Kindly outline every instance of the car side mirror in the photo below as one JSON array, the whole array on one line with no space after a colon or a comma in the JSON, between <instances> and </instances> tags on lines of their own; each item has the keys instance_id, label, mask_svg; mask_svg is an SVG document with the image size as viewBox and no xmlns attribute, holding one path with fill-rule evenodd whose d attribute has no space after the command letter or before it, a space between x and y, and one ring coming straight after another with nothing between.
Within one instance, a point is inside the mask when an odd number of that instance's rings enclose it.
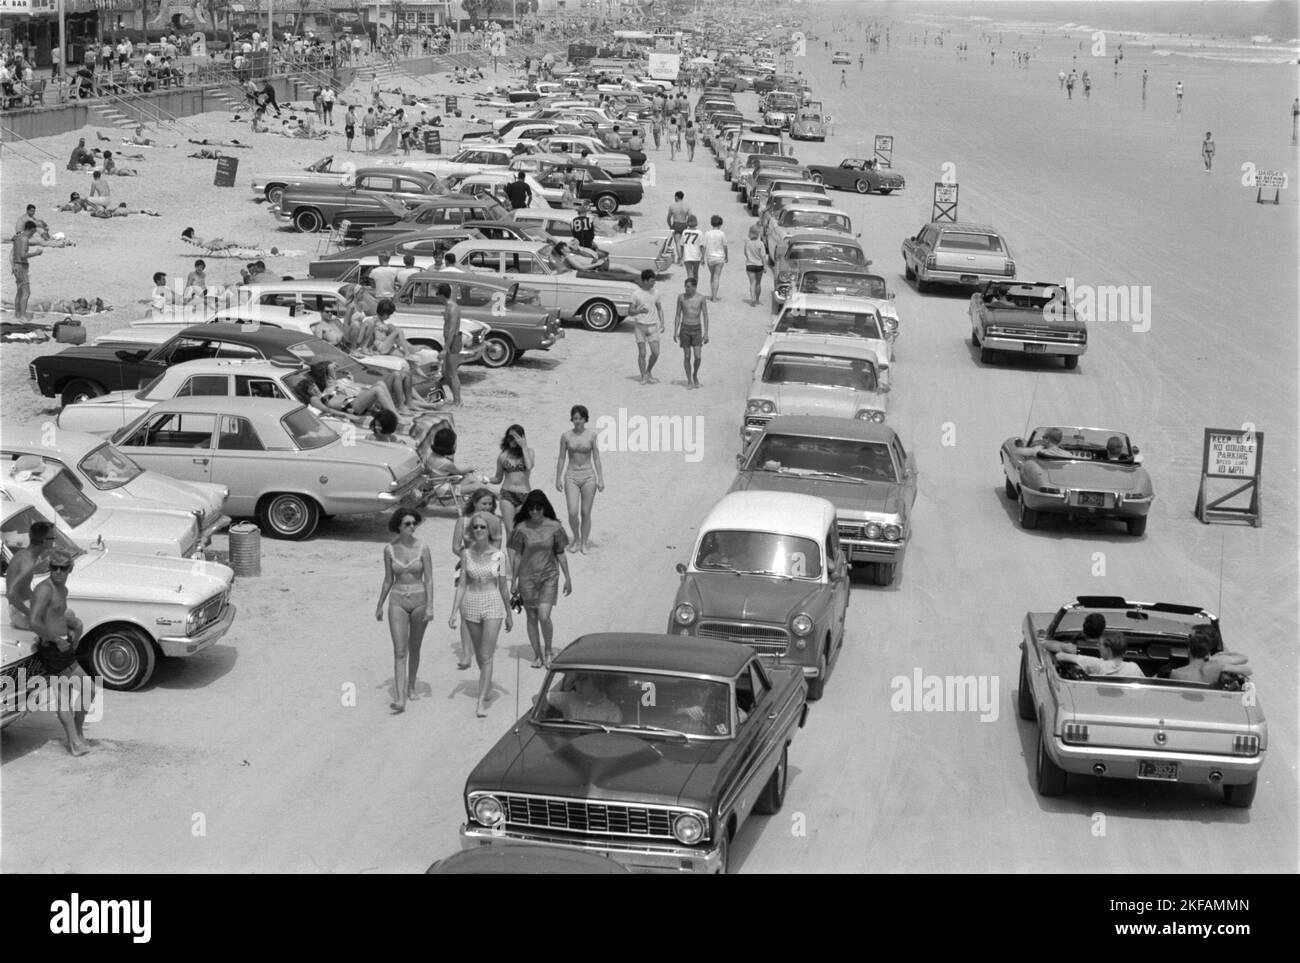
<instances>
[{"instance_id":1,"label":"car side mirror","mask_svg":"<svg viewBox=\"0 0 1300 963\"><path fill-rule=\"evenodd\" d=\"M540 696L538 694L534 694L531 698L531 703L535 708L539 701Z\"/></svg>"},{"instance_id":2,"label":"car side mirror","mask_svg":"<svg viewBox=\"0 0 1300 963\"><path fill-rule=\"evenodd\" d=\"M686 565L680 562L675 565L675 571L680 575L684 576L686 573Z\"/></svg>"},{"instance_id":3,"label":"car side mirror","mask_svg":"<svg viewBox=\"0 0 1300 963\"><path fill-rule=\"evenodd\" d=\"M896 294L891 292L887 296L888 300L892 300L891 301L896 299Z\"/></svg>"},{"instance_id":4,"label":"car side mirror","mask_svg":"<svg viewBox=\"0 0 1300 963\"><path fill-rule=\"evenodd\" d=\"M1140 448L1137 446L1132 446L1131 451L1135 457L1140 454Z\"/></svg>"},{"instance_id":5,"label":"car side mirror","mask_svg":"<svg viewBox=\"0 0 1300 963\"><path fill-rule=\"evenodd\" d=\"M744 457L743 453L740 453L735 456L735 459L737 468L742 468L744 463Z\"/></svg>"},{"instance_id":6,"label":"car side mirror","mask_svg":"<svg viewBox=\"0 0 1300 963\"><path fill-rule=\"evenodd\" d=\"M859 232L854 234L854 237L860 239L863 235ZM867 264L870 264L869 260Z\"/></svg>"}]
</instances>

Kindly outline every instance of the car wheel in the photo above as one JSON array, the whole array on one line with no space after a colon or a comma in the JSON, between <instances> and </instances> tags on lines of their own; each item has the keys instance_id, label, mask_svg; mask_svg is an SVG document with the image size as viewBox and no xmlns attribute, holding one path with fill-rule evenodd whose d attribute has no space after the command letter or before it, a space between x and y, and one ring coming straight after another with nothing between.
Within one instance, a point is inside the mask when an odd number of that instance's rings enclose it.
<instances>
[{"instance_id":1,"label":"car wheel","mask_svg":"<svg viewBox=\"0 0 1300 963\"><path fill-rule=\"evenodd\" d=\"M1047 734L1040 732L1040 739L1037 752L1036 779L1039 794L1045 796L1059 796L1064 794L1066 789L1067 773L1053 762L1048 755L1045 744Z\"/></svg>"},{"instance_id":2,"label":"car wheel","mask_svg":"<svg viewBox=\"0 0 1300 963\"><path fill-rule=\"evenodd\" d=\"M1038 526L1039 514L1037 510L1028 507L1025 501L1023 490L1020 494L1018 516L1021 527L1027 530L1033 530Z\"/></svg>"},{"instance_id":3,"label":"car wheel","mask_svg":"<svg viewBox=\"0 0 1300 963\"><path fill-rule=\"evenodd\" d=\"M893 190L892 188L881 188L878 192L880 195L887 196L891 194Z\"/></svg>"},{"instance_id":4,"label":"car wheel","mask_svg":"<svg viewBox=\"0 0 1300 963\"><path fill-rule=\"evenodd\" d=\"M511 340L506 336L495 333L490 333L485 340L482 363L489 368L500 368L509 366L516 360L517 353Z\"/></svg>"},{"instance_id":5,"label":"car wheel","mask_svg":"<svg viewBox=\"0 0 1300 963\"><path fill-rule=\"evenodd\" d=\"M1019 674L1019 684L1017 703L1019 718L1025 721L1032 721L1036 719L1035 707L1029 685L1027 665L1027 656L1022 652Z\"/></svg>"},{"instance_id":6,"label":"car wheel","mask_svg":"<svg viewBox=\"0 0 1300 963\"><path fill-rule=\"evenodd\" d=\"M810 680L808 684L807 701L816 701L822 698L827 681L828 669L829 664L824 646L819 652L817 667L818 671L816 678Z\"/></svg>"},{"instance_id":7,"label":"car wheel","mask_svg":"<svg viewBox=\"0 0 1300 963\"><path fill-rule=\"evenodd\" d=\"M978 348L980 344L978 333L978 330L974 327L972 327L971 332L971 342L973 346Z\"/></svg>"},{"instance_id":8,"label":"car wheel","mask_svg":"<svg viewBox=\"0 0 1300 963\"><path fill-rule=\"evenodd\" d=\"M123 691L135 690L144 685L153 674L157 657L153 642L147 634L137 627L126 625L110 625L93 634L84 656L89 675L101 677L106 688Z\"/></svg>"},{"instance_id":9,"label":"car wheel","mask_svg":"<svg viewBox=\"0 0 1300 963\"><path fill-rule=\"evenodd\" d=\"M810 180L815 183L820 184L824 184L824 178L822 174L818 172L812 172L810 176Z\"/></svg>"},{"instance_id":10,"label":"car wheel","mask_svg":"<svg viewBox=\"0 0 1300 963\"><path fill-rule=\"evenodd\" d=\"M100 396L106 393L105 389L97 383L81 379L70 381L63 389L61 397L65 406Z\"/></svg>"},{"instance_id":11,"label":"car wheel","mask_svg":"<svg viewBox=\"0 0 1300 963\"><path fill-rule=\"evenodd\" d=\"M918 294L927 292L930 288L930 284L925 279L922 274L918 271L916 275L916 290Z\"/></svg>"},{"instance_id":12,"label":"car wheel","mask_svg":"<svg viewBox=\"0 0 1300 963\"><path fill-rule=\"evenodd\" d=\"M746 188L740 187L738 190L740 194L740 198L742 203L748 206L748 192Z\"/></svg>"},{"instance_id":13,"label":"car wheel","mask_svg":"<svg viewBox=\"0 0 1300 963\"><path fill-rule=\"evenodd\" d=\"M1065 370L1072 370L1077 369L1078 365L1079 357L1078 355L1067 355L1062 358Z\"/></svg>"},{"instance_id":14,"label":"car wheel","mask_svg":"<svg viewBox=\"0 0 1300 963\"><path fill-rule=\"evenodd\" d=\"M618 318L616 310L608 301L594 300L583 308L581 313L583 325L590 331L603 332L612 330L618 325Z\"/></svg>"},{"instance_id":15,"label":"car wheel","mask_svg":"<svg viewBox=\"0 0 1300 963\"><path fill-rule=\"evenodd\" d=\"M619 208L619 201L615 195L609 193L605 193L597 196L595 200L595 206L600 213L607 215L615 213Z\"/></svg>"},{"instance_id":16,"label":"car wheel","mask_svg":"<svg viewBox=\"0 0 1300 963\"><path fill-rule=\"evenodd\" d=\"M293 216L293 223L296 229L303 233L315 233L320 231L324 225L324 218L317 210L310 208L304 208L295 212Z\"/></svg>"},{"instance_id":17,"label":"car wheel","mask_svg":"<svg viewBox=\"0 0 1300 963\"><path fill-rule=\"evenodd\" d=\"M721 837L719 843L718 870L717 875L727 875L729 872L729 854L730 842L726 827L720 829Z\"/></svg>"},{"instance_id":18,"label":"car wheel","mask_svg":"<svg viewBox=\"0 0 1300 963\"><path fill-rule=\"evenodd\" d=\"M1224 801L1227 805L1239 808L1250 808L1256 793L1257 777L1245 784L1231 785L1224 785Z\"/></svg>"},{"instance_id":19,"label":"car wheel","mask_svg":"<svg viewBox=\"0 0 1300 963\"><path fill-rule=\"evenodd\" d=\"M258 507L259 522L270 537L291 540L302 540L311 536L317 527L321 512L316 502L308 497L292 493L274 493L264 497Z\"/></svg>"},{"instance_id":20,"label":"car wheel","mask_svg":"<svg viewBox=\"0 0 1300 963\"><path fill-rule=\"evenodd\" d=\"M854 185L855 190L860 194L867 194L870 190L870 185L865 179L858 179Z\"/></svg>"},{"instance_id":21,"label":"car wheel","mask_svg":"<svg viewBox=\"0 0 1300 963\"><path fill-rule=\"evenodd\" d=\"M271 205L280 205L285 187L283 184L268 184L264 191L265 198Z\"/></svg>"},{"instance_id":22,"label":"car wheel","mask_svg":"<svg viewBox=\"0 0 1300 963\"><path fill-rule=\"evenodd\" d=\"M788 779L788 746L782 748L781 755L777 766L754 806L755 812L764 815L773 815L779 813L783 805Z\"/></svg>"},{"instance_id":23,"label":"car wheel","mask_svg":"<svg viewBox=\"0 0 1300 963\"><path fill-rule=\"evenodd\" d=\"M1018 492L1015 486L1009 477L1004 477L1004 491L1007 498L1013 501L1017 500L1018 496Z\"/></svg>"},{"instance_id":24,"label":"car wheel","mask_svg":"<svg viewBox=\"0 0 1300 963\"><path fill-rule=\"evenodd\" d=\"M888 586L892 584L894 580L896 569L896 563L874 563L873 581L876 586Z\"/></svg>"},{"instance_id":25,"label":"car wheel","mask_svg":"<svg viewBox=\"0 0 1300 963\"><path fill-rule=\"evenodd\" d=\"M1137 516L1125 519L1128 535L1136 537L1144 535L1147 523L1147 516Z\"/></svg>"},{"instance_id":26,"label":"car wheel","mask_svg":"<svg viewBox=\"0 0 1300 963\"><path fill-rule=\"evenodd\" d=\"M906 280L910 281L915 278L915 273L911 268L909 263L905 260L904 276Z\"/></svg>"},{"instance_id":27,"label":"car wheel","mask_svg":"<svg viewBox=\"0 0 1300 963\"><path fill-rule=\"evenodd\" d=\"M980 350L980 362L985 365L992 364L995 357L995 353L994 349L983 347Z\"/></svg>"}]
</instances>

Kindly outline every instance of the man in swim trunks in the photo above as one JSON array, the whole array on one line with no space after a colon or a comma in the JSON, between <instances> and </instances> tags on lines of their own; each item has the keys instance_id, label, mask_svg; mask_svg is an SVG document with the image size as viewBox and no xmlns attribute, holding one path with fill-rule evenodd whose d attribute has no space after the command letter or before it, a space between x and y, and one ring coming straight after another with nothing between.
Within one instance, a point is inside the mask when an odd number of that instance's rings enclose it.
<instances>
[{"instance_id":1,"label":"man in swim trunks","mask_svg":"<svg viewBox=\"0 0 1300 963\"><path fill-rule=\"evenodd\" d=\"M661 301L654 291L655 271L648 268L642 271L639 289L633 296L628 318L634 321L641 384L658 383L651 372L659 356L660 335L664 332L665 323ZM647 361L647 346L649 350L649 356Z\"/></svg>"},{"instance_id":2,"label":"man in swim trunks","mask_svg":"<svg viewBox=\"0 0 1300 963\"><path fill-rule=\"evenodd\" d=\"M68 592L66 584L73 567L73 556L66 551L56 550L49 555L50 578L35 587L31 605L30 622L39 639L37 652L50 676L72 680L87 677L77 660L77 651L83 627L82 623L67 605ZM85 755L91 750L82 730L87 708L81 704L80 686L51 687L58 699L57 714L66 734L70 753L75 756Z\"/></svg>"},{"instance_id":3,"label":"man in swim trunks","mask_svg":"<svg viewBox=\"0 0 1300 963\"><path fill-rule=\"evenodd\" d=\"M51 523L41 520L30 524L28 545L14 553L5 574L6 590L6 599L9 605L10 623L16 629L31 629L30 614L33 596L32 581L56 542L55 528Z\"/></svg>"},{"instance_id":4,"label":"man in swim trunks","mask_svg":"<svg viewBox=\"0 0 1300 963\"><path fill-rule=\"evenodd\" d=\"M700 387L698 378L702 346L708 342L708 318L707 299L698 293L697 279L687 278L684 284L684 292L677 300L673 340L683 348L683 360L688 389Z\"/></svg>"}]
</instances>

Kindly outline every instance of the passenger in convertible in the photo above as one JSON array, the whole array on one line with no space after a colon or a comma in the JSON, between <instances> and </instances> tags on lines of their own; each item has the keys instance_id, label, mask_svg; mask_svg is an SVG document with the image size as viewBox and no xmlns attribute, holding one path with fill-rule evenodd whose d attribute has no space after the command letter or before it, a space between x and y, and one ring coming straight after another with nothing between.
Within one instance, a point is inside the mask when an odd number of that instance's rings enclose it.
<instances>
[{"instance_id":1,"label":"passenger in convertible","mask_svg":"<svg viewBox=\"0 0 1300 963\"><path fill-rule=\"evenodd\" d=\"M1126 452L1124 444L1121 438L1117 436L1113 436L1107 439L1104 460L1110 462L1132 462L1134 458Z\"/></svg>"},{"instance_id":2,"label":"passenger in convertible","mask_svg":"<svg viewBox=\"0 0 1300 963\"><path fill-rule=\"evenodd\" d=\"M1089 676L1114 676L1138 678L1146 678L1139 665L1123 660L1127 645L1123 635L1112 631L1106 631L1101 637L1100 644L1101 658L1065 652L1059 652L1056 659L1060 662L1072 662L1080 666Z\"/></svg>"},{"instance_id":3,"label":"passenger in convertible","mask_svg":"<svg viewBox=\"0 0 1300 963\"><path fill-rule=\"evenodd\" d=\"M1197 626L1192 629L1188 639L1189 661L1187 665L1173 670L1169 677L1174 680L1213 684L1219 681L1221 674L1229 673L1241 676L1250 676L1253 672L1247 661L1247 657L1238 653L1222 652L1212 655L1213 636L1209 626Z\"/></svg>"}]
</instances>

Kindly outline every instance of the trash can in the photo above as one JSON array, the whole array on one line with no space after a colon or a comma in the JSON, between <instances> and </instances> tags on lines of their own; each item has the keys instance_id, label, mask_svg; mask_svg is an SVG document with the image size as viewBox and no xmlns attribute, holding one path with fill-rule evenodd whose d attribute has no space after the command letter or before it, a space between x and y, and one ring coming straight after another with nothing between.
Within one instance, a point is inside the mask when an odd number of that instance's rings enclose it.
<instances>
[{"instance_id":1,"label":"trash can","mask_svg":"<svg viewBox=\"0 0 1300 963\"><path fill-rule=\"evenodd\" d=\"M249 522L242 522L233 525L228 529L229 547L229 564L237 576L260 576L260 530L256 525Z\"/></svg>"}]
</instances>

